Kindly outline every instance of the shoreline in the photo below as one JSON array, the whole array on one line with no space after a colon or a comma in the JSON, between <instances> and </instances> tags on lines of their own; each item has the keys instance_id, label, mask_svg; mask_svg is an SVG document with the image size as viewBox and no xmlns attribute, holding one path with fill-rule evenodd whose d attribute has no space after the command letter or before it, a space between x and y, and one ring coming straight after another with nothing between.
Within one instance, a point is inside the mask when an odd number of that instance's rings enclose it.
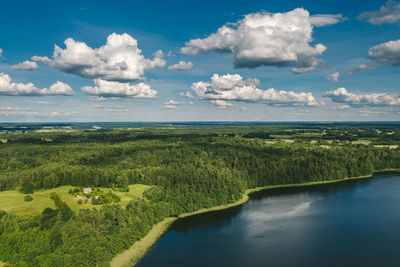
<instances>
[{"instance_id":1,"label":"shoreline","mask_svg":"<svg viewBox=\"0 0 400 267\"><path fill-rule=\"evenodd\" d=\"M130 266L136 265L139 261L148 251L168 230L171 224L177 220L191 216L227 209L241 205L245 203L249 200L252 193L271 189L284 188L307 187L325 184L338 183L353 180L366 179L370 179L375 176L373 175L393 172L400 173L400 169L387 169L374 171L373 174L362 176L352 177L334 180L330 180L295 184L272 185L248 189L243 193L242 198L235 202L229 204L221 205L210 208L203 208L193 212L185 213L181 214L176 217L168 217L163 220L152 227L148 234L141 239L137 241L128 249L117 255L111 260L110 265L111 267Z\"/></svg>"}]
</instances>

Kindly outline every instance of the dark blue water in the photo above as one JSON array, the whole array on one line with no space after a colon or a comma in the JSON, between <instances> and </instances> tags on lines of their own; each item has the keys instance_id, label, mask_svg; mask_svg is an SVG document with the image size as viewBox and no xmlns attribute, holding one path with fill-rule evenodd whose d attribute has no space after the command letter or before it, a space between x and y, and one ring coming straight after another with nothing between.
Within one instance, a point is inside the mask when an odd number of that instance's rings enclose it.
<instances>
[{"instance_id":1,"label":"dark blue water","mask_svg":"<svg viewBox=\"0 0 400 267\"><path fill-rule=\"evenodd\" d=\"M250 196L251 200L242 206L222 211L190 217L176 222L171 228L140 262L137 266L290 266L400 266L400 174L389 174L376 176L371 179L304 188L297 188L258 192Z\"/></svg>"}]
</instances>

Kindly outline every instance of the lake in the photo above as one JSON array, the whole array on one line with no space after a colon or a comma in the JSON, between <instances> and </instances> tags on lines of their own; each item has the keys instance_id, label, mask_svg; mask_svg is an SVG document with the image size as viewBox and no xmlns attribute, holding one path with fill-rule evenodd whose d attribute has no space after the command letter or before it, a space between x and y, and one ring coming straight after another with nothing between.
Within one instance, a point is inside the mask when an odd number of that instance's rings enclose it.
<instances>
[{"instance_id":1,"label":"lake","mask_svg":"<svg viewBox=\"0 0 400 267\"><path fill-rule=\"evenodd\" d=\"M247 266L400 266L400 174L376 175L373 179L364 179L309 187L268 190L252 194L250 200L243 205L226 210L189 217L175 222L167 233L154 245L137 266Z\"/></svg>"}]
</instances>

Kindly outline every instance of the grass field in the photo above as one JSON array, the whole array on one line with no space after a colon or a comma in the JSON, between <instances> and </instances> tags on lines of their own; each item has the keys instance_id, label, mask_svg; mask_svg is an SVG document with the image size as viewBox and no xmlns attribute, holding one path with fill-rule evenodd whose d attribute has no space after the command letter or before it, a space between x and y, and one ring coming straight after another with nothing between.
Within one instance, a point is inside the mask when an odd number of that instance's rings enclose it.
<instances>
[{"instance_id":1,"label":"grass field","mask_svg":"<svg viewBox=\"0 0 400 267\"><path fill-rule=\"evenodd\" d=\"M84 203L79 205L75 196L68 194L68 190L74 188L73 186L62 186L54 189L35 191L33 194L29 194L33 197L33 201L28 202L24 202L24 194L14 190L11 190L0 192L0 210L4 210L7 212L19 215L36 215L42 212L47 207L55 208L53 201L50 198L50 194L55 191L61 198L64 201L75 211L85 208L97 208L102 205L94 205L90 203ZM120 205L126 206L132 198L141 198L144 191L151 186L139 184L134 185L129 185L129 192L125 192L111 191L115 194L121 197ZM106 191L110 189L107 188L99 188Z\"/></svg>"},{"instance_id":2,"label":"grass field","mask_svg":"<svg viewBox=\"0 0 400 267\"><path fill-rule=\"evenodd\" d=\"M367 145L371 144L372 141L370 140L360 139L358 140L350 142L353 144L358 144Z\"/></svg>"}]
</instances>

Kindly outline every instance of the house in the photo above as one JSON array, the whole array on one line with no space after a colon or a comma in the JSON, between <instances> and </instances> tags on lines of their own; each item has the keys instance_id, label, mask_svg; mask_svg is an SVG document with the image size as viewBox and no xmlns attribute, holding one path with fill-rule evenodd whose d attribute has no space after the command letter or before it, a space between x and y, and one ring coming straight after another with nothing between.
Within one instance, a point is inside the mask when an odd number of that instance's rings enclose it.
<instances>
[{"instance_id":1,"label":"house","mask_svg":"<svg viewBox=\"0 0 400 267\"><path fill-rule=\"evenodd\" d=\"M77 199L80 200L84 200L82 201L86 200L86 197L79 195L77 195Z\"/></svg>"},{"instance_id":2,"label":"house","mask_svg":"<svg viewBox=\"0 0 400 267\"><path fill-rule=\"evenodd\" d=\"M83 191L84 194L90 194L92 192L92 188L84 188Z\"/></svg>"}]
</instances>

